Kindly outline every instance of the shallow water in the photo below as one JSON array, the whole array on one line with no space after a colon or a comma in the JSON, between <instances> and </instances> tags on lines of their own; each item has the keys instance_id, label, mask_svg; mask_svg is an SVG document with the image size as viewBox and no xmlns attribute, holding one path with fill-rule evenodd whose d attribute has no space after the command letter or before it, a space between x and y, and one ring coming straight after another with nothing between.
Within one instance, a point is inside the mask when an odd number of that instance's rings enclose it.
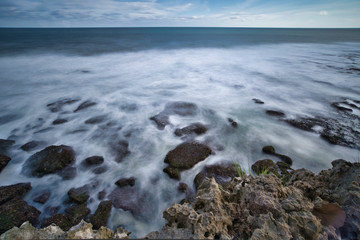
<instances>
[{"instance_id":1,"label":"shallow water","mask_svg":"<svg viewBox=\"0 0 360 240\"><path fill-rule=\"evenodd\" d=\"M10 154L12 160L0 175L1 186L21 182L32 182L33 190L27 195L26 200L43 212L42 217L48 217L47 207L61 205L60 213L66 206L67 192L71 188L97 181L98 185L92 191L88 206L94 213L99 202L97 195L104 188L108 194L118 187L114 184L120 177L136 177L135 190L144 195L144 214L135 217L129 212L113 208L109 224L113 228L121 225L133 232L132 237L141 237L150 231L159 229L165 222L161 213L169 206L186 196L177 191L178 182L169 178L162 170L166 165L163 161L166 154L183 140L174 134L174 129L184 127L194 122L200 122L209 126L209 130L206 134L196 137L197 141L206 143L213 148L215 153L189 170L182 172L182 181L193 187L193 179L203 166L223 161L238 162L247 168L257 160L271 157L260 152L264 145L274 145L277 151L291 157L294 161L293 168L307 168L316 172L329 167L332 160L342 158L351 161L359 161L360 150L329 144L316 134L299 130L276 118L265 114L268 109L283 111L290 118L300 116L322 116L337 118L339 114L330 104L344 98L360 100L360 57L359 31L355 31L349 41L343 39L311 41L305 37L302 42L289 39L275 40L282 37L268 31L269 42L252 34L243 34L239 44L221 31L216 38L208 41L204 37L193 39L194 47L189 40L163 40L165 47L154 41L160 37L149 37L149 45L141 46L148 33L144 30L143 37L131 44L142 47L122 49L106 45L106 52L96 47L96 39L90 38L91 45L84 45L88 39L75 37L73 45L64 40L54 44L34 46L31 50L24 39L10 43L9 36L1 38L1 46L6 46L0 54L0 108L0 138L16 139L16 144ZM25 177L21 172L25 160L42 148L27 152L21 150L20 146L32 140L45 141L45 146L62 144L72 146L76 153L77 176L71 180L62 180L60 176L53 174L38 178ZM161 112L168 102L183 101L196 104L198 110L195 116L170 115L170 124L160 131L149 118ZM105 173L98 175L80 166L81 160L94 155L102 155L108 168ZM128 140L131 153L118 164L109 145L120 140ZM76 103L65 105L60 112L50 112L48 104L64 98L81 99ZM45 206L31 201L38 191L51 188L52 194ZM75 109L85 100L95 101L96 105L74 113ZM103 121L95 124L85 124L86 120L97 116L105 117ZM106 35L110 43L125 41L120 34L113 36ZM58 118L68 119L66 123L55 125L51 123ZM227 119L233 118L238 124L238 128L232 128ZM261 99L265 104L255 104L251 98ZM56 41L57 34L42 39ZM102 44L107 42L100 38Z\"/></svg>"}]
</instances>

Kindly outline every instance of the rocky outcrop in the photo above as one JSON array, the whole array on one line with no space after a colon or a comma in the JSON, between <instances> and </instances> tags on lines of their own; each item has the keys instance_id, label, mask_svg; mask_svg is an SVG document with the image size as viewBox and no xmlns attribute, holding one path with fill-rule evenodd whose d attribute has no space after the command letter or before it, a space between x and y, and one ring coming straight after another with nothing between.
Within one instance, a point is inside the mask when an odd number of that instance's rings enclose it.
<instances>
[{"instance_id":1,"label":"rocky outcrop","mask_svg":"<svg viewBox=\"0 0 360 240\"><path fill-rule=\"evenodd\" d=\"M93 230L93 225L84 221L81 221L79 224L69 229L68 231L64 232L60 227L53 224L41 229L35 228L32 224L28 222L24 222L20 227L15 227L6 232L0 236L0 240L21 240L26 239L30 240L45 239L128 239L131 233L127 231L120 227L115 232L110 229L106 227L102 227L97 230Z\"/></svg>"},{"instance_id":2,"label":"rocky outcrop","mask_svg":"<svg viewBox=\"0 0 360 240\"><path fill-rule=\"evenodd\" d=\"M166 156L164 162L169 164L169 165L164 172L168 173L169 176L176 179L180 179L180 173L177 172L192 168L196 164L201 161L205 160L213 151L207 146L203 144L192 142L186 142L179 145L174 149L169 152ZM177 173L175 174L172 173Z\"/></svg>"},{"instance_id":3,"label":"rocky outcrop","mask_svg":"<svg viewBox=\"0 0 360 240\"><path fill-rule=\"evenodd\" d=\"M23 166L22 173L28 174L32 176L41 177L47 174L56 173L75 162L75 154L74 150L70 147L65 145L61 145L59 146L50 146L46 148L41 151L36 153L26 160L25 164Z\"/></svg>"},{"instance_id":4,"label":"rocky outcrop","mask_svg":"<svg viewBox=\"0 0 360 240\"><path fill-rule=\"evenodd\" d=\"M279 118L284 117L286 116L285 113L281 112L282 111L270 110L266 110L266 114L272 116L277 117L281 117Z\"/></svg>"},{"instance_id":5,"label":"rocky outcrop","mask_svg":"<svg viewBox=\"0 0 360 240\"><path fill-rule=\"evenodd\" d=\"M360 235L359 228L360 211L358 207L360 202L360 163L350 163L343 160L332 161L333 168L321 172L317 175L305 169L297 170L291 173L291 178L284 184L278 177L273 174L260 175L255 177L246 175L233 178L230 184L221 188L214 178L207 178L200 184L193 206L186 202L180 204L176 203L164 212L164 217L168 222L161 230L148 234L145 238L153 238L236 239L337 239L341 236L342 239L359 239Z\"/></svg>"}]
</instances>

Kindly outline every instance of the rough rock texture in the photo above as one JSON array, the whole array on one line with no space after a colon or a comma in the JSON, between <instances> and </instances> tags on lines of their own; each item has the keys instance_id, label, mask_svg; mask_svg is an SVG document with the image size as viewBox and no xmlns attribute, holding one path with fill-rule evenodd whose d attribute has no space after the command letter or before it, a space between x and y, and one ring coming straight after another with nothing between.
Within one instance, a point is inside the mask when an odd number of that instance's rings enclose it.
<instances>
[{"instance_id":1,"label":"rough rock texture","mask_svg":"<svg viewBox=\"0 0 360 240\"><path fill-rule=\"evenodd\" d=\"M78 224L81 220L86 218L90 213L91 211L84 202L83 204L75 205L73 205L65 209L65 213L69 214L69 215L72 219L72 226Z\"/></svg>"},{"instance_id":2,"label":"rough rock texture","mask_svg":"<svg viewBox=\"0 0 360 240\"><path fill-rule=\"evenodd\" d=\"M221 163L223 164L206 165L201 172L197 174L194 180L194 182L196 189L197 189L206 178L209 178L214 177L216 181L217 182L221 185L223 186L228 184L234 177L238 176L238 174L236 170L235 165L231 163Z\"/></svg>"},{"instance_id":3,"label":"rough rock texture","mask_svg":"<svg viewBox=\"0 0 360 240\"><path fill-rule=\"evenodd\" d=\"M71 147L64 145L58 146L50 146L46 148L41 151L36 153L26 160L22 170L25 173L30 173L30 175L40 177L47 174L55 173L61 170L75 162L75 153Z\"/></svg>"},{"instance_id":4,"label":"rough rock texture","mask_svg":"<svg viewBox=\"0 0 360 240\"><path fill-rule=\"evenodd\" d=\"M360 239L360 211L359 207L360 199L360 163L350 163L343 160L332 161L333 168L321 172L317 175L305 169L296 170L292 173L291 178L285 186L279 178L272 174L262 175L254 177L245 175L241 178L235 177L225 189L220 188L215 178L206 178L198 188L197 195L193 206L186 202L180 204L176 203L164 212L164 218L169 222L161 230L148 234L145 238L158 238L233 239L339 239L338 233L344 239Z\"/></svg>"},{"instance_id":5,"label":"rough rock texture","mask_svg":"<svg viewBox=\"0 0 360 240\"><path fill-rule=\"evenodd\" d=\"M41 204L45 204L47 202L51 195L51 192L49 190L45 190L41 192L34 197L33 201L36 202L40 203Z\"/></svg>"},{"instance_id":6,"label":"rough rock texture","mask_svg":"<svg viewBox=\"0 0 360 240\"><path fill-rule=\"evenodd\" d=\"M170 177L177 179L181 178L178 175L176 170L180 170L178 171L189 169L199 162L205 160L213 151L207 146L203 144L192 142L186 142L179 145L174 149L169 152L166 156L164 162L169 164L171 168L164 169L164 172L168 173Z\"/></svg>"},{"instance_id":7,"label":"rough rock texture","mask_svg":"<svg viewBox=\"0 0 360 240\"><path fill-rule=\"evenodd\" d=\"M93 225L84 221L81 221L79 224L71 228L66 232L65 232L59 227L53 224L41 229L38 229L34 227L28 222L23 223L19 228L15 227L6 232L0 236L0 240L22 240L27 239L27 240L50 239L129 239L131 232L129 232L120 227L115 232L110 229L106 227L102 227L98 230L93 230Z\"/></svg>"},{"instance_id":8,"label":"rough rock texture","mask_svg":"<svg viewBox=\"0 0 360 240\"><path fill-rule=\"evenodd\" d=\"M89 187L88 185L84 185L84 186L77 188L72 188L68 191L68 195L70 199L78 203L84 203L88 200L89 196Z\"/></svg>"},{"instance_id":9,"label":"rough rock texture","mask_svg":"<svg viewBox=\"0 0 360 240\"><path fill-rule=\"evenodd\" d=\"M2 204L10 200L15 199L20 199L28 192L32 189L31 184L29 183L19 183L14 185L2 186L0 188L0 204Z\"/></svg>"},{"instance_id":10,"label":"rough rock texture","mask_svg":"<svg viewBox=\"0 0 360 240\"><path fill-rule=\"evenodd\" d=\"M6 167L9 162L10 162L11 158L5 155L1 155L0 153L0 172Z\"/></svg>"},{"instance_id":11,"label":"rough rock texture","mask_svg":"<svg viewBox=\"0 0 360 240\"><path fill-rule=\"evenodd\" d=\"M112 207L112 202L110 201L102 201L99 205L95 213L90 217L90 221L93 226L94 229L98 229L102 226L107 226L107 223L110 216L110 214Z\"/></svg>"},{"instance_id":12,"label":"rough rock texture","mask_svg":"<svg viewBox=\"0 0 360 240\"><path fill-rule=\"evenodd\" d=\"M255 174L261 174L265 172L270 172L277 176L280 176L277 169L278 169L277 165L270 159L266 159L262 160L259 160L252 165L251 167Z\"/></svg>"}]
</instances>

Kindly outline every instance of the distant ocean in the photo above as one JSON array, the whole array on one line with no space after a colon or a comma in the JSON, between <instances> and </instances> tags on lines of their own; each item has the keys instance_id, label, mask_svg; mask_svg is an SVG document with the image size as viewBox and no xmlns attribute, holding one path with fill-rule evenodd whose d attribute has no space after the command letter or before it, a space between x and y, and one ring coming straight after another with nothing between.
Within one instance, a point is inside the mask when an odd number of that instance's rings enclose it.
<instances>
[{"instance_id":1,"label":"distant ocean","mask_svg":"<svg viewBox=\"0 0 360 240\"><path fill-rule=\"evenodd\" d=\"M360 29L283 29L249 28L117 28L21 29L1 28L0 36L0 139L13 139L16 143L9 154L12 158L9 164L0 174L0 186L30 181L34 189L26 197L27 202L42 211L42 219L50 216L49 207L61 206L58 213L62 213L67 206L67 192L71 188L94 182L96 186L91 191L88 207L94 212L99 204L98 193L104 190L108 194L118 187L114 184L121 177L136 177L136 184L129 204L141 204L144 213L139 216L121 208L112 210L109 226L114 228L120 225L133 232L132 237L142 237L148 232L159 229L165 222L161 213L168 207L186 196L177 190L178 181L169 178L162 170L167 166L163 161L168 152L184 141L190 140L205 143L214 150L214 154L191 169L183 172L181 180L192 188L194 177L206 165L222 162L237 162L248 168L257 160L274 157L262 153L261 148L266 145L273 145L278 152L288 155L293 159L293 168L307 168L316 172L331 166L331 161L340 158L350 161L360 161L360 151L356 138L360 133ZM38 179L22 175L22 165L31 155L47 146L62 144L72 146L76 153L77 176L70 180L63 180L59 175L51 174ZM172 102L186 102L196 105L196 114L184 116L174 114L169 116L169 124L162 130L149 118L163 111ZM346 144L331 144L332 139L322 137L324 125L304 130L289 124L289 119L311 119L331 119L328 131L340 131ZM182 138L175 135L173 131L199 121L210 129L203 135ZM104 156L104 173L98 174L81 166L81 160L94 155ZM120 163L115 161L113 142L127 142L129 153ZM49 188L52 194L48 202L42 205L33 201L35 194ZM29 141L42 141L42 146L27 152L19 148ZM71 104L63 104L55 112L47 105L64 99L78 100ZM84 101L96 103L80 111L73 112ZM266 114L266 110L282 111L286 116L274 116ZM229 118L237 123L237 127L230 125ZM257 104L253 98L261 100L265 104ZM338 128L349 128L344 133Z\"/></svg>"}]
</instances>

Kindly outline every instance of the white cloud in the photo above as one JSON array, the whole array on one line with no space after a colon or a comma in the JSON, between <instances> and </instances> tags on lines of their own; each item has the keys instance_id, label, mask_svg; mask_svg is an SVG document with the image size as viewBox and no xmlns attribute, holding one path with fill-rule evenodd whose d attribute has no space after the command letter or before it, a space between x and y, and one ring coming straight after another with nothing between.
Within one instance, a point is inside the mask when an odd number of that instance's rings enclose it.
<instances>
[{"instance_id":1,"label":"white cloud","mask_svg":"<svg viewBox=\"0 0 360 240\"><path fill-rule=\"evenodd\" d=\"M319 15L324 16L328 15L328 12L324 10L323 10L319 12Z\"/></svg>"}]
</instances>

